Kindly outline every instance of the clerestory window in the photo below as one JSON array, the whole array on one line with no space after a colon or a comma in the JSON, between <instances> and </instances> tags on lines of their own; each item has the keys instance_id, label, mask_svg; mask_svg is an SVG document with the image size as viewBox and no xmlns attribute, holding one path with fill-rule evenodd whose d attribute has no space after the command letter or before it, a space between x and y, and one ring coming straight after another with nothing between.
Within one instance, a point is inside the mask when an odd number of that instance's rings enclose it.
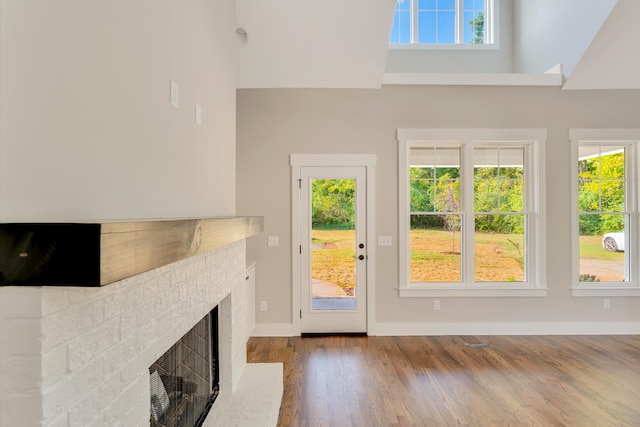
<instances>
[{"instance_id":1,"label":"clerestory window","mask_svg":"<svg viewBox=\"0 0 640 427\"><path fill-rule=\"evenodd\" d=\"M542 180L538 177L543 170L541 153L546 133L542 130L436 129L399 129L398 133L400 169L400 296L503 296L508 295L539 296L545 293L542 275L544 260L540 255L543 237Z\"/></svg>"},{"instance_id":2,"label":"clerestory window","mask_svg":"<svg viewBox=\"0 0 640 427\"><path fill-rule=\"evenodd\" d=\"M494 13L495 3L499 0L397 0L393 26L390 40L391 46L422 45L490 45L494 43L495 24Z\"/></svg>"}]
</instances>

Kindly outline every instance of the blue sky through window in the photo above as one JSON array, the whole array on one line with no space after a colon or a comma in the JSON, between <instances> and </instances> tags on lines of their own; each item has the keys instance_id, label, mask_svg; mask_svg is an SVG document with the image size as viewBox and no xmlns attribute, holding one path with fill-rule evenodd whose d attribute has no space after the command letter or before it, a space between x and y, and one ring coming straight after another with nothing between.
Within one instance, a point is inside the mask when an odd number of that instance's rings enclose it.
<instances>
[{"instance_id":1,"label":"blue sky through window","mask_svg":"<svg viewBox=\"0 0 640 427\"><path fill-rule=\"evenodd\" d=\"M462 8L462 27L460 37L462 43L471 43L476 35L471 23L480 13L484 13L485 7L485 0L405 0L396 4L396 10L394 16L393 28L391 33L390 44L407 44L411 43L428 44L452 44L456 42L456 3ZM412 27L412 11L416 17L415 23L416 27Z\"/></svg>"}]
</instances>

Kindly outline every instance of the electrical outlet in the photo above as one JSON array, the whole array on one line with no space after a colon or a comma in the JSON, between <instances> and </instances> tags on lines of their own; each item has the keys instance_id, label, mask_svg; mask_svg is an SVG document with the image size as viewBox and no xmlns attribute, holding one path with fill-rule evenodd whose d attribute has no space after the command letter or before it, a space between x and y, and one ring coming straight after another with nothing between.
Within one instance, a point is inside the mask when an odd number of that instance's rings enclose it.
<instances>
[{"instance_id":1,"label":"electrical outlet","mask_svg":"<svg viewBox=\"0 0 640 427\"><path fill-rule=\"evenodd\" d=\"M605 298L603 301L603 308L608 310L609 309L611 308L611 302L609 298Z\"/></svg>"},{"instance_id":2,"label":"electrical outlet","mask_svg":"<svg viewBox=\"0 0 640 427\"><path fill-rule=\"evenodd\" d=\"M279 246L279 237L277 236L268 236L268 246L271 247L275 247Z\"/></svg>"},{"instance_id":3,"label":"electrical outlet","mask_svg":"<svg viewBox=\"0 0 640 427\"><path fill-rule=\"evenodd\" d=\"M260 309L262 312L266 312L267 310L267 301L261 301L260 305Z\"/></svg>"},{"instance_id":4,"label":"electrical outlet","mask_svg":"<svg viewBox=\"0 0 640 427\"><path fill-rule=\"evenodd\" d=\"M434 300L433 303L433 308L435 311L439 311L441 307L440 306L440 300Z\"/></svg>"}]
</instances>

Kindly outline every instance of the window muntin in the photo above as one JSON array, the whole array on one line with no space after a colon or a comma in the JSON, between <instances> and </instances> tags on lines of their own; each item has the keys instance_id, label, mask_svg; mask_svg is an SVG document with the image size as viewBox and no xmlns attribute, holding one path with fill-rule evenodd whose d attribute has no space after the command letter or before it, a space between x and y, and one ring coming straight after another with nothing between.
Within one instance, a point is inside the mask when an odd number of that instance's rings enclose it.
<instances>
[{"instance_id":1,"label":"window muntin","mask_svg":"<svg viewBox=\"0 0 640 427\"><path fill-rule=\"evenodd\" d=\"M525 147L479 147L474 150L474 196L475 230L474 238L475 244L475 282L491 281L496 282L524 282L526 267L525 245L526 239L525 185Z\"/></svg>"},{"instance_id":2,"label":"window muntin","mask_svg":"<svg viewBox=\"0 0 640 427\"><path fill-rule=\"evenodd\" d=\"M411 149L410 154L410 261L410 282L460 282L462 269L460 251L462 213L460 207L460 162L461 156L459 147L422 147Z\"/></svg>"},{"instance_id":3,"label":"window muntin","mask_svg":"<svg viewBox=\"0 0 640 427\"><path fill-rule=\"evenodd\" d=\"M415 284L447 283L451 285L502 283L522 284L527 281L527 237L529 212L524 209L532 205L525 198L530 197L525 170L529 150L527 144L517 143L491 146L468 142L456 145L418 144L409 148L409 272L408 283ZM473 159L468 163L463 162L465 158Z\"/></svg>"},{"instance_id":4,"label":"window muntin","mask_svg":"<svg viewBox=\"0 0 640 427\"><path fill-rule=\"evenodd\" d=\"M583 143L578 146L578 198L577 202L578 210L579 270L578 280L581 284L602 283L600 284L629 282L629 254L631 234L629 230L632 214L627 207L627 177L628 147L620 144Z\"/></svg>"},{"instance_id":5,"label":"window muntin","mask_svg":"<svg viewBox=\"0 0 640 427\"><path fill-rule=\"evenodd\" d=\"M493 18L494 0L401 0L396 3L396 8L390 40L391 45L405 45L409 44L424 45L446 45L463 44L472 45L493 44Z\"/></svg>"}]
</instances>

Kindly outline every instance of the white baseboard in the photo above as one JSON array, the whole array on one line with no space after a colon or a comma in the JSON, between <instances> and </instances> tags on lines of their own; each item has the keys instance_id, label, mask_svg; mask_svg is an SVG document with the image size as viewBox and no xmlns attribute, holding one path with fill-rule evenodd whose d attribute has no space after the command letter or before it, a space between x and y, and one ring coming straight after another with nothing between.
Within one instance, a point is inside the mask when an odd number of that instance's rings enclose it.
<instances>
[{"instance_id":1,"label":"white baseboard","mask_svg":"<svg viewBox=\"0 0 640 427\"><path fill-rule=\"evenodd\" d=\"M374 336L410 336L461 335L628 335L635 335L640 334L640 322L535 322L513 323L481 323L470 322L466 323L379 323L370 328L369 335Z\"/></svg>"},{"instance_id":2,"label":"white baseboard","mask_svg":"<svg viewBox=\"0 0 640 427\"><path fill-rule=\"evenodd\" d=\"M275 324L265 324L257 323L255 327L251 336L256 337L289 337L299 335L299 334L294 333L294 328L293 324L283 324L279 323Z\"/></svg>"},{"instance_id":3,"label":"white baseboard","mask_svg":"<svg viewBox=\"0 0 640 427\"><path fill-rule=\"evenodd\" d=\"M428 336L451 335L640 335L640 322L512 322L508 323L494 322L479 323L475 322L467 322L463 323L378 323L369 327L368 336ZM293 324L256 324L252 337L287 337L300 335L294 332Z\"/></svg>"}]
</instances>

